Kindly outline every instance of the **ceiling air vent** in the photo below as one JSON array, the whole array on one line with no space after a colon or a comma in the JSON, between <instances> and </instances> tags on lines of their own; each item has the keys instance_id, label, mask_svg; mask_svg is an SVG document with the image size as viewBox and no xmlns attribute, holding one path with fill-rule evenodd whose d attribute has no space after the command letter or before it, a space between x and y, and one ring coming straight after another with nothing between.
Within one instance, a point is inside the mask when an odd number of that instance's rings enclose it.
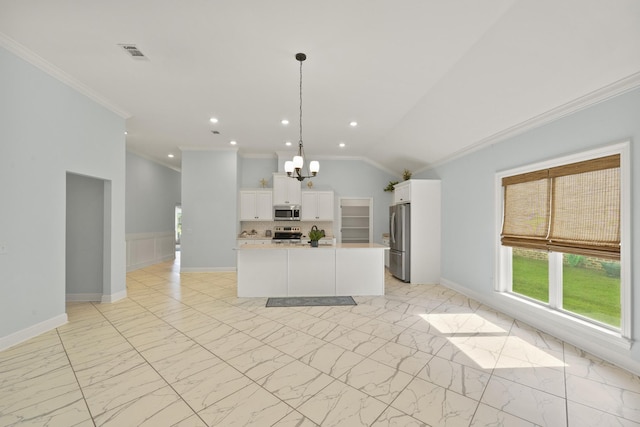
<instances>
[{"instance_id":1,"label":"ceiling air vent","mask_svg":"<svg viewBox=\"0 0 640 427\"><path fill-rule=\"evenodd\" d=\"M148 60L148 58L138 49L136 45L132 44L119 44L119 45L128 55L134 59L141 60Z\"/></svg>"},{"instance_id":2,"label":"ceiling air vent","mask_svg":"<svg viewBox=\"0 0 640 427\"><path fill-rule=\"evenodd\" d=\"M219 135L220 133L220 132L216 130L212 130L211 132L215 135Z\"/></svg>"}]
</instances>

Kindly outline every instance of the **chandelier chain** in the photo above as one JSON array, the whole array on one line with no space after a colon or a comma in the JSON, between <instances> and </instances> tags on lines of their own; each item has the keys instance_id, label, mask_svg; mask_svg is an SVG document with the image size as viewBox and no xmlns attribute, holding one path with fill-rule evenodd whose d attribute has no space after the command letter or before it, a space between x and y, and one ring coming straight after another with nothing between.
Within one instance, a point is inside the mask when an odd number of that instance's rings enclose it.
<instances>
[{"instance_id":1,"label":"chandelier chain","mask_svg":"<svg viewBox=\"0 0 640 427\"><path fill-rule=\"evenodd\" d=\"M302 118L303 113L302 106L302 67L303 61L300 61L300 79L299 88L300 106L299 113L300 117L299 122L299 144L302 144L302 129L303 125Z\"/></svg>"},{"instance_id":2,"label":"chandelier chain","mask_svg":"<svg viewBox=\"0 0 640 427\"><path fill-rule=\"evenodd\" d=\"M295 57L300 63L299 90L299 136L298 153L294 156L293 161L286 161L284 165L285 171L289 177L302 181L306 178L311 178L316 176L319 170L319 162L315 161L305 164L303 141L303 90L302 86L303 82L303 77L302 62L306 59L306 55L303 53L298 53ZM305 168L308 172L305 174Z\"/></svg>"}]
</instances>

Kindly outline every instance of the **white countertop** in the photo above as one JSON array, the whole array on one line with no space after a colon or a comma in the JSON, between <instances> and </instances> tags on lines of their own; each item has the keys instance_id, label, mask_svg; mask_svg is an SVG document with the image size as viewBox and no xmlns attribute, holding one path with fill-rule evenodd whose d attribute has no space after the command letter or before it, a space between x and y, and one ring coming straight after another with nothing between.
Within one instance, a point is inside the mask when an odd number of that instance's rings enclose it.
<instances>
[{"instance_id":1,"label":"white countertop","mask_svg":"<svg viewBox=\"0 0 640 427\"><path fill-rule=\"evenodd\" d=\"M280 249L296 249L300 250L311 249L316 249L320 250L325 249L388 249L388 247L375 243L338 243L334 245L320 245L316 248L311 247L309 243L303 243L299 244L265 244L261 245L255 244L245 244L236 248L236 250L257 250Z\"/></svg>"}]
</instances>

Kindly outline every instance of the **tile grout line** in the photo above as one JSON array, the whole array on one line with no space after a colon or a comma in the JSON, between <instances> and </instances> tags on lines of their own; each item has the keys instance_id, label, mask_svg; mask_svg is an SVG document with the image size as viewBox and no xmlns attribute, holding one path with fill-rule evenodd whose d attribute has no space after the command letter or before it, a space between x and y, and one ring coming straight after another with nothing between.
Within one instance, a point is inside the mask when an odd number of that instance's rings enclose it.
<instances>
[{"instance_id":1,"label":"tile grout line","mask_svg":"<svg viewBox=\"0 0 640 427\"><path fill-rule=\"evenodd\" d=\"M56 332L61 344L69 365L73 373L77 385L88 413L90 417L91 421L95 427L96 425L95 420L87 401L83 388L80 383L77 376L76 372L72 363L65 345L59 330L56 327Z\"/></svg>"},{"instance_id":2,"label":"tile grout line","mask_svg":"<svg viewBox=\"0 0 640 427\"><path fill-rule=\"evenodd\" d=\"M116 325L101 311L96 307L96 309L100 314L111 326L131 347L144 361L144 363L160 376L167 386L169 386L176 394L193 412L196 415L204 422L199 416L197 412L185 401L181 394L176 391L173 387L153 366L140 352L137 347L132 344L127 337L123 335ZM137 399L133 399L116 406L120 407L129 403ZM150 392L145 394L144 396L151 394L161 389L163 387L160 387ZM179 421L181 422L191 417L191 415L183 420ZM96 384L106 380L106 379L98 382ZM94 423L95 426L95 420Z\"/></svg>"},{"instance_id":3,"label":"tile grout line","mask_svg":"<svg viewBox=\"0 0 640 427\"><path fill-rule=\"evenodd\" d=\"M132 300L137 304L151 314L168 325L187 338L195 343L199 346L204 350L211 354L236 371L241 375L251 381L251 383L268 393L293 410L283 416L279 421L287 416L292 412L296 412L301 413L297 409L293 407L278 397L251 378L247 376L232 365L228 361L221 357L217 355L213 352L191 337L176 328L170 323L159 316L137 301ZM172 389L203 422L208 425L202 418L199 413L193 409L189 403L185 401L181 394L176 391L173 387L162 375L162 374L155 369L152 364L145 359L145 360L151 367L159 375L165 380ZM187 304L182 303L182 301L176 300L180 303L210 318L215 321L222 323L240 332L243 332L238 330L232 326L223 321L221 321L212 316L193 307ZM234 392L222 397L207 407L211 406L230 396L243 390L252 384L249 384ZM150 286L140 283L144 286L150 288ZM273 348L267 344L263 343L263 344ZM156 292L160 292L154 289L152 289ZM202 292L196 290L197 292L202 293ZM294 358L294 361L299 360ZM144 358L141 354L139 355ZM196 375L197 373L192 374Z\"/></svg>"}]
</instances>

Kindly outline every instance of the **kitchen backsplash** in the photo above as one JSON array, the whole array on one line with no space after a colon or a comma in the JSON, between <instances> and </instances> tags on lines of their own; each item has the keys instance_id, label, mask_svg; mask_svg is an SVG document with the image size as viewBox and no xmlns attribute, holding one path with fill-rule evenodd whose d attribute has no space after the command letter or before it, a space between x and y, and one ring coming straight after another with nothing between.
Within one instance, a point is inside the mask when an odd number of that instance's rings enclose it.
<instances>
[{"instance_id":1,"label":"kitchen backsplash","mask_svg":"<svg viewBox=\"0 0 640 427\"><path fill-rule=\"evenodd\" d=\"M330 237L334 237L333 230L333 222L329 221L318 221L316 222L306 221L240 221L240 234L245 231L246 231L248 238L270 238L265 235L266 230L271 230L273 234L274 226L293 226L300 227L303 236L307 236L313 225L316 225L318 229L325 229L325 236ZM255 230L255 234L251 234L253 230ZM246 237L240 235L238 237Z\"/></svg>"}]
</instances>

